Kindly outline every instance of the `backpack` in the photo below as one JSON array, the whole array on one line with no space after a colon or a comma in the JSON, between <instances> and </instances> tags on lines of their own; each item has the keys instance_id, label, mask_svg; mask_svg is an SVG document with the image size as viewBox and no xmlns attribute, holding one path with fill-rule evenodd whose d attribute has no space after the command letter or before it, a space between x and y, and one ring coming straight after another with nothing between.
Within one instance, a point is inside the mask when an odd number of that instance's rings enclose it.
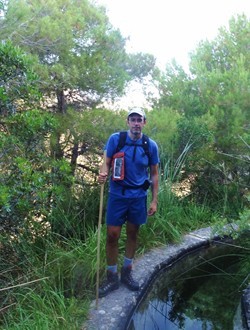
<instances>
[{"instance_id":1,"label":"backpack","mask_svg":"<svg viewBox=\"0 0 250 330\"><path fill-rule=\"evenodd\" d=\"M140 144L126 143L127 133L127 131L121 131L119 134L119 138L115 153L119 153L120 150L126 145L130 146L134 146L133 160L135 159L136 147L139 146L143 147L145 154L148 158L149 164L150 162L149 142L149 138L147 135L143 134L142 139L142 144ZM139 189L141 188L146 191L150 186L151 184L151 182L148 178L144 183L138 186L131 186L122 184L123 189L122 192L123 196L125 193L126 189ZM117 184L120 184L119 181L113 181Z\"/></svg>"},{"instance_id":2,"label":"backpack","mask_svg":"<svg viewBox=\"0 0 250 330\"><path fill-rule=\"evenodd\" d=\"M135 145L130 143L126 143L127 133L127 131L121 131L119 134L119 139L116 150L116 153L120 151L125 145L132 146L141 146L144 150L146 156L147 156L150 162L150 156L149 147L150 141L149 143L149 138L147 135L143 134L142 139L142 144L137 144Z\"/></svg>"}]
</instances>

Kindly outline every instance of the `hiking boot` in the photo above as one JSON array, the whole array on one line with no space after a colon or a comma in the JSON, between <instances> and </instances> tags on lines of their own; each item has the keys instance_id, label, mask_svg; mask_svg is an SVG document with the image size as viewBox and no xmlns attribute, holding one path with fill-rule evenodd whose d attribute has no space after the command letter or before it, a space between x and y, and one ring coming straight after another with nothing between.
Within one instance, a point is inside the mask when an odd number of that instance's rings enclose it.
<instances>
[{"instance_id":1,"label":"hiking boot","mask_svg":"<svg viewBox=\"0 0 250 330\"><path fill-rule=\"evenodd\" d=\"M99 297L104 297L109 293L119 288L119 280L118 275L119 274L108 271L107 272L107 278L103 283L99 289L98 291L99 293Z\"/></svg>"},{"instance_id":2,"label":"hiking boot","mask_svg":"<svg viewBox=\"0 0 250 330\"><path fill-rule=\"evenodd\" d=\"M130 290L134 291L138 291L139 289L139 283L133 279L132 274L132 268L130 267L122 267L121 272L121 282L125 284Z\"/></svg>"}]
</instances>

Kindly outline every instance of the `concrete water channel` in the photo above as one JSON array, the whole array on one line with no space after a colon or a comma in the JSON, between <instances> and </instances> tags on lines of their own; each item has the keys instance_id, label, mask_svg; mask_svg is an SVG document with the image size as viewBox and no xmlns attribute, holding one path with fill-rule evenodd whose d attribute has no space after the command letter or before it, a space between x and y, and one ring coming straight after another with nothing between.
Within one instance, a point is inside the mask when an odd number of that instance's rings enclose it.
<instances>
[{"instance_id":1,"label":"concrete water channel","mask_svg":"<svg viewBox=\"0 0 250 330\"><path fill-rule=\"evenodd\" d=\"M83 325L82 329L93 330L122 330L129 329L129 322L137 306L146 294L149 288L161 270L176 264L181 260L195 251L208 247L214 244L228 244L218 236L213 236L211 228L204 228L188 234L184 236L181 242L177 244L171 244L158 248L152 250L141 257L135 260L134 267L134 276L140 283L140 292L132 292L122 285L118 289L107 296L98 300L98 308L96 308L96 300L92 302L88 321ZM239 318L238 322L239 326L234 328L240 330L250 329L250 288L248 288L242 297L241 311L239 313Z\"/></svg>"}]
</instances>

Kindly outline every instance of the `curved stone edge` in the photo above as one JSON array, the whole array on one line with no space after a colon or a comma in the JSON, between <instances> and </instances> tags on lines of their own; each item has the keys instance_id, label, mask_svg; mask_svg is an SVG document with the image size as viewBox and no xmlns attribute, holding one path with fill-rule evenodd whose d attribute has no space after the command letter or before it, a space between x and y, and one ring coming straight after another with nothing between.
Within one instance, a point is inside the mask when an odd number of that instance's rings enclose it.
<instances>
[{"instance_id":1,"label":"curved stone edge","mask_svg":"<svg viewBox=\"0 0 250 330\"><path fill-rule=\"evenodd\" d=\"M169 266L171 266L181 258L193 251L202 247L208 246L216 242L223 242L223 238L212 235L212 231L211 228L203 228L183 236L181 242L177 244L171 244L154 249L148 252L144 255L135 260L133 268L133 275L140 284L140 290L137 292L132 292L122 285L121 285L119 289L111 293L107 296L98 300L98 309L96 309L96 301L94 300L91 305L88 319L80 330L124 330L127 328L129 320L133 313L136 306L144 296L148 289L160 270Z\"/></svg>"}]
</instances>

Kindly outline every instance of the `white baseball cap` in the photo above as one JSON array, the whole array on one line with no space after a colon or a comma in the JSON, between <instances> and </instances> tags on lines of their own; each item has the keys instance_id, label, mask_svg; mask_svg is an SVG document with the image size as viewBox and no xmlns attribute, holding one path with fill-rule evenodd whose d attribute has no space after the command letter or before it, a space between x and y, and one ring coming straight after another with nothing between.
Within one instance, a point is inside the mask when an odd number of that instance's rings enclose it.
<instances>
[{"instance_id":1,"label":"white baseball cap","mask_svg":"<svg viewBox=\"0 0 250 330\"><path fill-rule=\"evenodd\" d=\"M145 118L146 118L146 116L142 108L136 107L132 108L130 111L129 109L128 117L133 114L137 114Z\"/></svg>"}]
</instances>

